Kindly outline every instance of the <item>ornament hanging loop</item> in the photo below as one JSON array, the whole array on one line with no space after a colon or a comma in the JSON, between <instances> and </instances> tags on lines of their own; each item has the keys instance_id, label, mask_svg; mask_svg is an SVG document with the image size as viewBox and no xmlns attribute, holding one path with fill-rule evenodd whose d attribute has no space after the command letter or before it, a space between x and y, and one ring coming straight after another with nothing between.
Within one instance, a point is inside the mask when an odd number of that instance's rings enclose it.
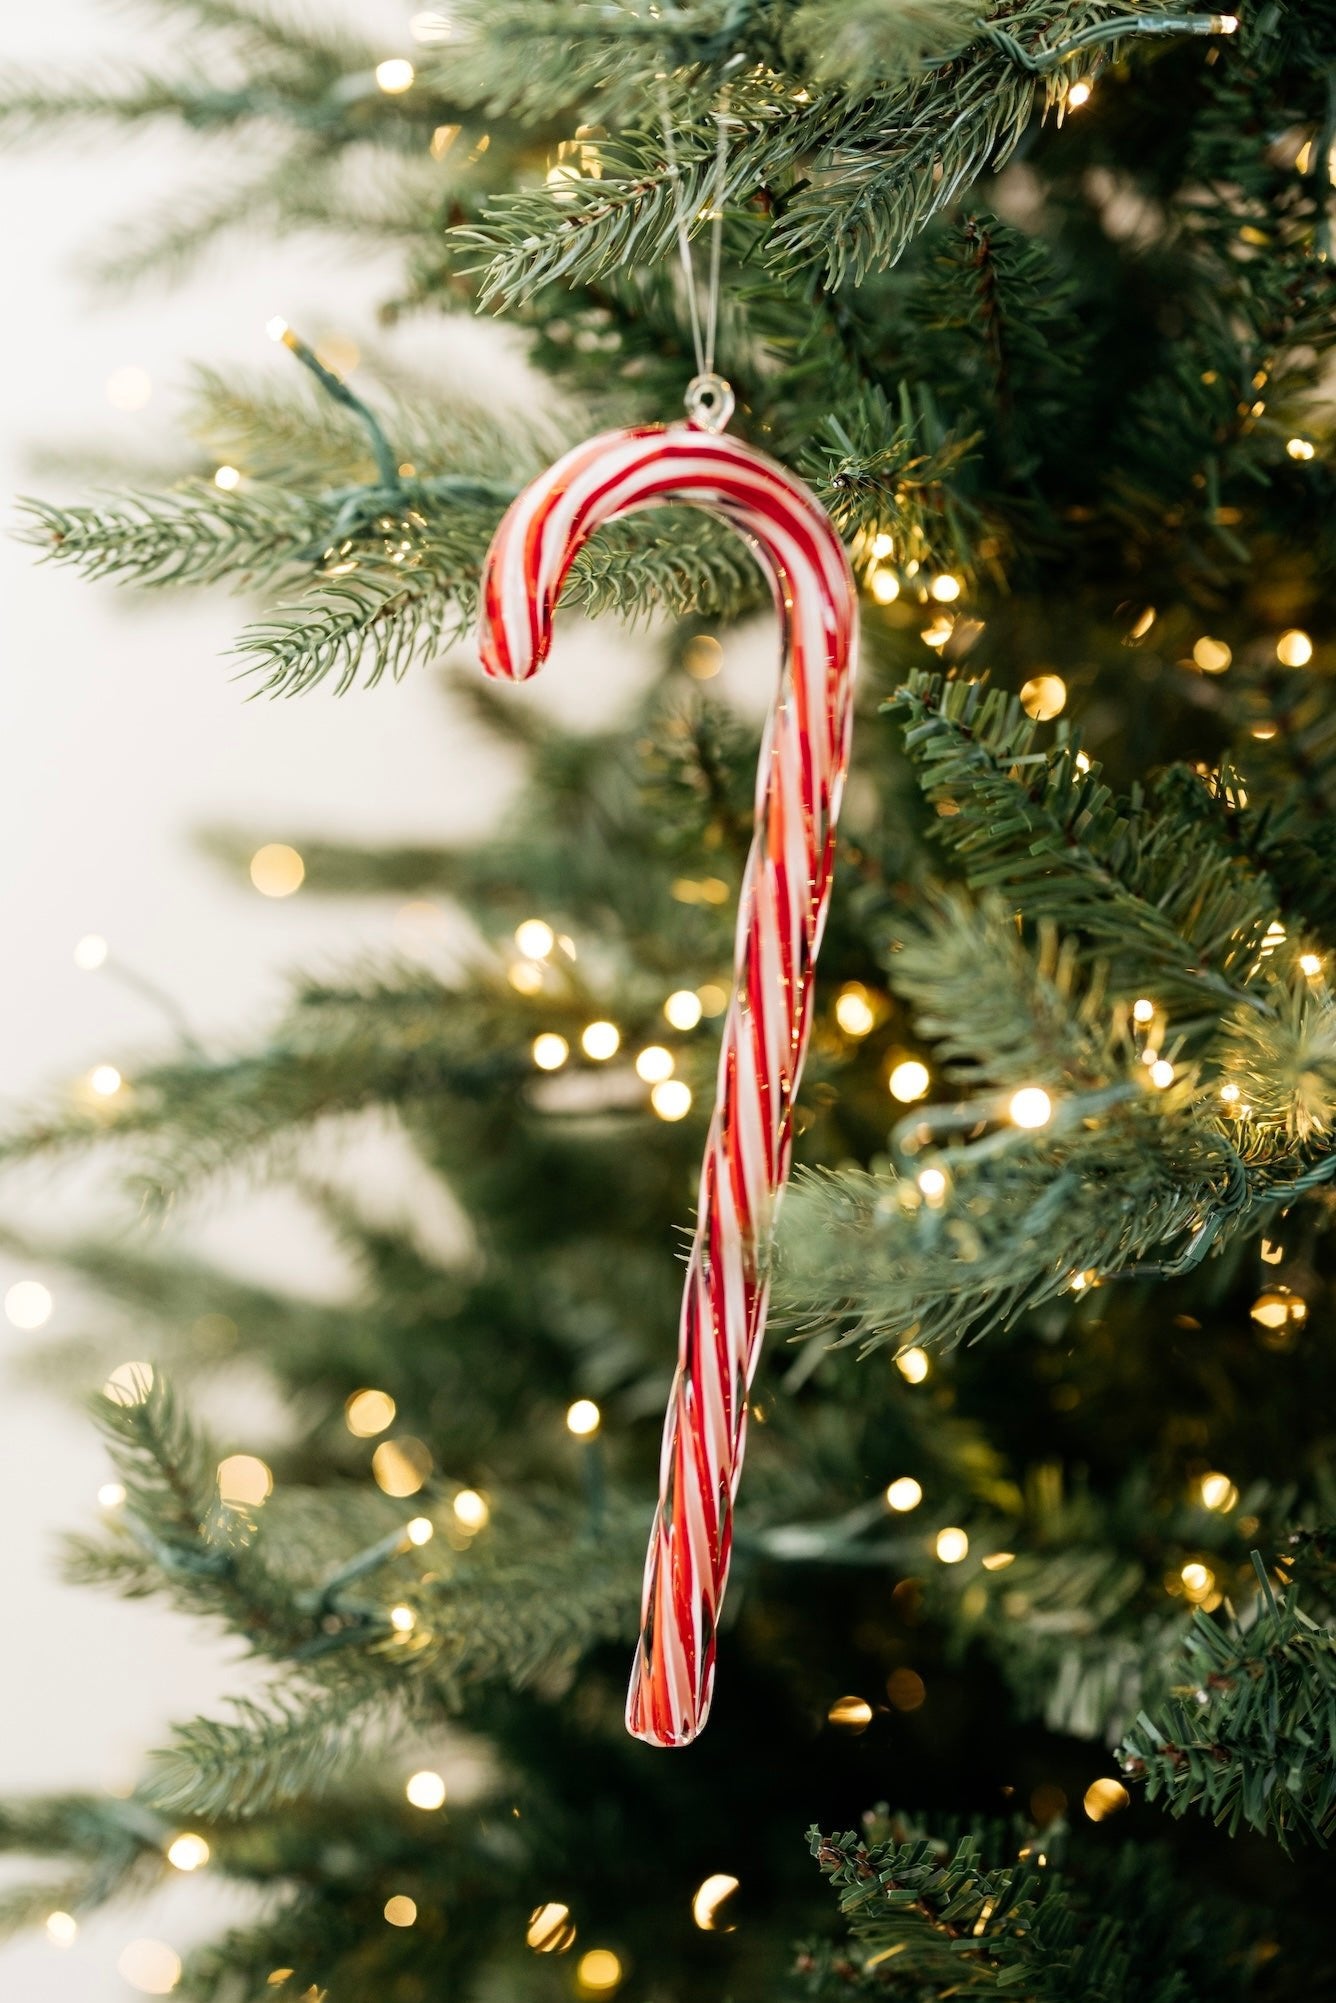
<instances>
[{"instance_id":1,"label":"ornament hanging loop","mask_svg":"<svg viewBox=\"0 0 1336 2003\"><path fill-rule=\"evenodd\" d=\"M728 381L711 370L695 376L687 387L684 400L689 422L695 428L714 434L724 432L735 409L734 391Z\"/></svg>"},{"instance_id":2,"label":"ornament hanging loop","mask_svg":"<svg viewBox=\"0 0 1336 2003\"><path fill-rule=\"evenodd\" d=\"M712 201L707 214L711 227L708 291L704 314L698 299L685 185L678 157L664 75L658 78L665 151L674 188L674 222L689 314L697 374L688 386L684 400L691 425L714 434L724 430L736 404L730 384L715 372L714 358L719 314L723 219L727 186L728 118L726 107L715 112L716 137Z\"/></svg>"}]
</instances>

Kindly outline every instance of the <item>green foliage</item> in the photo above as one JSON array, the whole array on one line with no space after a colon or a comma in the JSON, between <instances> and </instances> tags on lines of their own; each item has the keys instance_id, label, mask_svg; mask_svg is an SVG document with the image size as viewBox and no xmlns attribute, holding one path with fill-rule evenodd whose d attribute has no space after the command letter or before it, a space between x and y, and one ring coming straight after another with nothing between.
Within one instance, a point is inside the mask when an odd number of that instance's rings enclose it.
<instances>
[{"instance_id":1,"label":"green foliage","mask_svg":"<svg viewBox=\"0 0 1336 2003\"><path fill-rule=\"evenodd\" d=\"M1021 1840L1020 1862L987 1867L984 1848L996 1855L1006 1837L1000 1829L968 1834L953 1845L908 1833L882 1810L869 1818L871 1839L809 1831L812 1853L839 1896L840 1913L851 1923L854 1942L831 1961L814 1951L807 1956L814 1994L875 1994L922 1998L1014 1993L1039 2003L1178 2003L1205 1993L1241 1998L1253 1993L1252 1973L1266 1950L1259 1939L1244 1943L1238 1923L1222 1909L1208 1906L1184 1913L1166 1884L1163 1859L1122 1848L1094 1875L1092 1857L1069 1879L1061 1868L1062 1832Z\"/></svg>"},{"instance_id":2,"label":"green foliage","mask_svg":"<svg viewBox=\"0 0 1336 2003\"><path fill-rule=\"evenodd\" d=\"M1180 1675L1185 1688L1153 1718L1142 1712L1121 1748L1124 1767L1177 1817L1194 1808L1235 1832L1243 1825L1275 1836L1287 1849L1297 1837L1325 1843L1336 1827L1336 1630L1304 1611L1298 1590L1277 1593L1257 1560L1261 1592L1250 1619L1222 1626L1199 1612L1183 1645Z\"/></svg>"}]
</instances>

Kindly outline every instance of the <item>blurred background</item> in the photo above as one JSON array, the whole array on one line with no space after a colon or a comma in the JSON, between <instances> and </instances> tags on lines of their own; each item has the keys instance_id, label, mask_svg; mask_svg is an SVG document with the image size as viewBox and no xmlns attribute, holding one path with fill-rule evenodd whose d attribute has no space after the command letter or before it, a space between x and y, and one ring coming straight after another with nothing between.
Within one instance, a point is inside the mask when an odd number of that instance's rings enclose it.
<instances>
[{"instance_id":1,"label":"blurred background","mask_svg":"<svg viewBox=\"0 0 1336 2003\"><path fill-rule=\"evenodd\" d=\"M504 809L507 774L449 708L434 674L337 700L325 690L295 702L253 701L224 656L248 608L222 594L135 596L42 568L9 537L0 546L4 785L0 928L10 944L0 1082L5 1107L26 1106L174 1034L161 1009L115 973L119 965L159 986L200 1036L237 1037L278 1002L286 969L346 963L364 945L407 944L450 955L449 918L376 901L264 895L206 858L193 838L204 826L243 828L261 843L299 844L303 833L454 837ZM278 312L316 341L338 341L341 367L375 331L374 302L392 290L393 265L338 255L328 242L232 243L170 290L158 283L119 297L96 293L85 275L88 255L128 219L207 177L207 152L156 128L132 140L96 134L0 157L0 187L14 287L6 319L0 478L5 491L73 497L91 484L72 457L84 448L162 468L180 447L173 419L190 360L295 367L264 335ZM151 1605L129 1606L58 1582L58 1534L94 1521L109 1470L80 1400L92 1386L40 1383L42 1342L81 1332L81 1301L36 1262L0 1253L0 1491L7 1642L0 1668L0 1794L99 1785L127 1789L168 1719L208 1710L240 1680L223 1642ZM0 1993L32 2003L122 2003L137 1992L116 1969L129 1944L146 1937L182 1948L226 1917L206 1881L183 1878L171 1897L85 1925L71 1943L27 1938L0 1950ZM344 1282L335 1250L298 1209L240 1200L190 1219L188 1229L241 1270L333 1292ZM127 9L71 0L58 11L6 8L3 59L37 71L131 61L149 32ZM489 327L435 322L395 333L396 352L496 395L525 395L522 369ZM577 641L538 699L577 708L626 683L624 648L612 634ZM5 1191L0 1217L43 1233L107 1207L105 1189L46 1178ZM209 1418L260 1447L269 1418L262 1384L220 1384ZM408 47L407 10L367 0L357 11L384 32L387 56ZM76 946L105 939L111 956L100 970L78 965ZM125 1358L141 1354L127 1325Z\"/></svg>"}]
</instances>

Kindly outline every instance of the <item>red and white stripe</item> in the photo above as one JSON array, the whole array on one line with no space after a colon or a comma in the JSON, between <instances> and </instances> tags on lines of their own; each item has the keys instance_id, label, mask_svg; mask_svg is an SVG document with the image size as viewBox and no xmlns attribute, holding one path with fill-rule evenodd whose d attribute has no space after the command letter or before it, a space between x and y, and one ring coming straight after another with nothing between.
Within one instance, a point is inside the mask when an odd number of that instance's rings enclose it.
<instances>
[{"instance_id":1,"label":"red and white stripe","mask_svg":"<svg viewBox=\"0 0 1336 2003\"><path fill-rule=\"evenodd\" d=\"M791 1157L793 1110L812 1020L813 978L831 887L836 819L848 761L857 648L857 600L842 543L815 499L789 471L738 440L684 424L608 433L571 451L516 499L497 530L483 574L479 644L488 673L519 680L536 673L549 651L556 602L572 561L588 536L609 519L647 508L688 501L721 515L745 536L773 584L784 640L780 686L762 746L757 778L755 834L744 877L737 920L734 991L726 1018L681 1317L679 1359L662 1442L660 1499L647 1558L640 1642L628 1697L627 1724L633 1735L660 1746L686 1745L706 1721L713 1685L718 1617L729 1567L733 1508L743 1459L749 1386L757 1363L767 1308L769 1245Z\"/></svg>"}]
</instances>

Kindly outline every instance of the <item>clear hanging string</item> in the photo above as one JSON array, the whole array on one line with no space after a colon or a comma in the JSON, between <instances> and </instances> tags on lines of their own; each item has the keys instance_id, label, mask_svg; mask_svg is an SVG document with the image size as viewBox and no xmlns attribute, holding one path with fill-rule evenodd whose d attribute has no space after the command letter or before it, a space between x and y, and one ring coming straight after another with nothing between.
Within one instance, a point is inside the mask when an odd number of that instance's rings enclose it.
<instances>
[{"instance_id":1,"label":"clear hanging string","mask_svg":"<svg viewBox=\"0 0 1336 2003\"><path fill-rule=\"evenodd\" d=\"M722 431L733 413L734 399L730 385L714 370L721 285L722 239L728 146L727 109L716 110L716 140L713 188L710 211L711 237L705 310L701 313L691 242L686 190L678 159L673 125L664 76L658 79L665 151L675 190L674 223L684 281L697 373L686 390L685 401L690 420L701 428L715 432Z\"/></svg>"}]
</instances>

